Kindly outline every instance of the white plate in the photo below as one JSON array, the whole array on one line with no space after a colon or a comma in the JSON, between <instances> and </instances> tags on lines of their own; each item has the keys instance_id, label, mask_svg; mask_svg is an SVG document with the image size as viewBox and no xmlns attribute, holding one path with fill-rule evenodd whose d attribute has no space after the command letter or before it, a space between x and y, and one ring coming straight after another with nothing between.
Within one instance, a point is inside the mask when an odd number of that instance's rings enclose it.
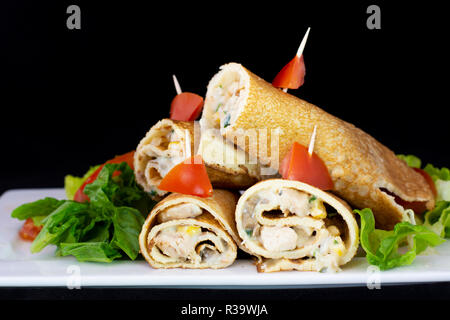
<instances>
[{"instance_id":1,"label":"white plate","mask_svg":"<svg viewBox=\"0 0 450 320\"><path fill-rule=\"evenodd\" d=\"M38 254L29 253L30 242L23 241L16 235L23 223L10 217L11 211L20 204L40 199L47 196L63 199L65 195L63 189L23 189L6 191L0 198L0 286L66 286L70 287L87 286L141 286L164 287L168 286L185 287L227 287L231 288L266 287L303 287L364 286L375 287L389 284L450 281L450 241L435 249L433 253L417 257L412 265L381 272L368 265L364 257L356 257L338 273L298 272L294 271L263 274L257 272L250 260L238 260L229 268L218 270L190 270L178 269L160 270L151 268L144 260L136 261L115 261L111 263L81 263L72 257L53 257L55 247L48 247Z\"/></svg>"}]
</instances>

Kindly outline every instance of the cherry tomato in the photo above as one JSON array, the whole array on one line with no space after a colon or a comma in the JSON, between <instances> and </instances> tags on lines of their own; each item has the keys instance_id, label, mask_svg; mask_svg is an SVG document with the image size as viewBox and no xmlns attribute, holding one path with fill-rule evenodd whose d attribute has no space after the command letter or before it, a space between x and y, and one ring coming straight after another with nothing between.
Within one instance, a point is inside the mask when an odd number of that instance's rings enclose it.
<instances>
[{"instance_id":1,"label":"cherry tomato","mask_svg":"<svg viewBox=\"0 0 450 320\"><path fill-rule=\"evenodd\" d=\"M272 85L279 88L297 89L303 85L306 71L303 55L299 57L296 55L277 75L273 80Z\"/></svg>"},{"instance_id":2,"label":"cherry tomato","mask_svg":"<svg viewBox=\"0 0 450 320\"><path fill-rule=\"evenodd\" d=\"M187 121L193 121L197 119L201 112L203 107L203 98L196 94L188 92L182 92L174 97L171 104L170 115L170 119L174 120Z\"/></svg>"},{"instance_id":3,"label":"cherry tomato","mask_svg":"<svg viewBox=\"0 0 450 320\"><path fill-rule=\"evenodd\" d=\"M175 192L202 197L208 197L212 195L213 189L207 173L205 165L201 156L199 154L184 161L172 168L162 180L158 187L159 189L171 192Z\"/></svg>"},{"instance_id":4,"label":"cherry tomato","mask_svg":"<svg viewBox=\"0 0 450 320\"><path fill-rule=\"evenodd\" d=\"M324 190L329 190L333 189L334 185L326 166L319 156L313 152L311 156L308 152L308 149L304 146L296 142L294 142L290 151L283 160L280 166L280 173L284 179L300 181Z\"/></svg>"},{"instance_id":5,"label":"cherry tomato","mask_svg":"<svg viewBox=\"0 0 450 320\"><path fill-rule=\"evenodd\" d=\"M43 226L36 226L34 223L32 218L28 218L22 227L19 232L19 235L23 240L32 241L35 239L41 230Z\"/></svg>"}]
</instances>

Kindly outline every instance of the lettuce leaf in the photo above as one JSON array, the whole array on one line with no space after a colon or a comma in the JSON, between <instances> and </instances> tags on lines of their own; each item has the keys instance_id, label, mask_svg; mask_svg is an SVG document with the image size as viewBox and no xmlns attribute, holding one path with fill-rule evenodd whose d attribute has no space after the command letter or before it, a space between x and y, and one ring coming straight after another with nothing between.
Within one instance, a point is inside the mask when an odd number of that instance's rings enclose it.
<instances>
[{"instance_id":1,"label":"lettuce leaf","mask_svg":"<svg viewBox=\"0 0 450 320\"><path fill-rule=\"evenodd\" d=\"M40 216L47 216L60 206L60 205L66 201L62 200L58 200L54 198L46 197L46 198L29 203L24 204L18 207L11 212L11 217L16 218L20 220L24 220L35 217Z\"/></svg>"},{"instance_id":2,"label":"lettuce leaf","mask_svg":"<svg viewBox=\"0 0 450 320\"><path fill-rule=\"evenodd\" d=\"M424 169L428 174L432 177L433 181L439 180L448 181L450 180L450 171L449 169L444 167L439 169L439 168L434 167L432 164L427 164Z\"/></svg>"},{"instance_id":3,"label":"lettuce leaf","mask_svg":"<svg viewBox=\"0 0 450 320\"><path fill-rule=\"evenodd\" d=\"M447 168L435 168L432 164L428 164L422 169L430 175L436 187L437 193L435 208L425 213L423 225L437 234L442 237L449 238L450 236L450 170ZM405 160L409 166L419 168L421 167L421 163L420 159L412 155L396 155L401 159Z\"/></svg>"},{"instance_id":4,"label":"lettuce leaf","mask_svg":"<svg viewBox=\"0 0 450 320\"><path fill-rule=\"evenodd\" d=\"M81 203L70 200L59 200L52 198L47 198L23 205L15 209L12 213L12 217L20 219L34 218L44 226L31 245L31 252L38 252L49 245L57 245L55 255L60 256L73 255L80 261L110 262L117 258L121 258L123 253L131 259L136 259L139 253L138 237L146 215L150 212L155 203L150 199L149 195L137 185L133 171L126 162L116 164L107 164L103 167L95 181L86 185L84 192L90 198L89 202Z\"/></svg>"},{"instance_id":5,"label":"lettuce leaf","mask_svg":"<svg viewBox=\"0 0 450 320\"><path fill-rule=\"evenodd\" d=\"M431 164L428 164L422 169L430 175L432 179L435 184L437 192L437 201L450 201L450 170L444 167L439 169L435 167ZM411 167L420 169L422 164L421 160L417 157L413 155L406 155L398 154L397 157L403 160Z\"/></svg>"},{"instance_id":6,"label":"lettuce leaf","mask_svg":"<svg viewBox=\"0 0 450 320\"><path fill-rule=\"evenodd\" d=\"M385 270L397 267L411 264L417 255L424 251L429 246L434 247L446 241L435 233L424 226L414 225L408 222L402 222L395 225L394 230L390 231L375 229L375 220L371 209L367 208L361 210L353 210L358 213L361 219L360 241L362 247L366 253L367 260L370 264L378 266L381 270ZM408 237L412 238L412 245L408 248L404 248L403 244ZM407 251L402 252L402 248Z\"/></svg>"},{"instance_id":7,"label":"lettuce leaf","mask_svg":"<svg viewBox=\"0 0 450 320\"><path fill-rule=\"evenodd\" d=\"M424 169L431 177L435 184L437 191L437 201L450 201L450 170L444 167L439 169L430 164L427 164Z\"/></svg>"},{"instance_id":8,"label":"lettuce leaf","mask_svg":"<svg viewBox=\"0 0 450 320\"><path fill-rule=\"evenodd\" d=\"M68 199L72 201L76 192L86 180L94 172L100 167L100 165L96 165L91 167L90 168L84 175L83 177L78 177L71 175L66 175L64 179L64 186L67 198Z\"/></svg>"},{"instance_id":9,"label":"lettuce leaf","mask_svg":"<svg viewBox=\"0 0 450 320\"><path fill-rule=\"evenodd\" d=\"M68 200L63 203L42 221L44 224L43 228L33 242L31 246L31 252L34 253L38 252L50 244L58 244L63 237L67 236L67 233L73 236L75 242L80 237L76 237L80 228L86 221L86 217L88 214L88 204L75 202Z\"/></svg>"},{"instance_id":10,"label":"lettuce leaf","mask_svg":"<svg viewBox=\"0 0 450 320\"><path fill-rule=\"evenodd\" d=\"M413 155L409 155L397 154L397 157L403 160L407 163L407 165L413 168L421 168L421 160L417 157Z\"/></svg>"},{"instance_id":11,"label":"lettuce leaf","mask_svg":"<svg viewBox=\"0 0 450 320\"><path fill-rule=\"evenodd\" d=\"M85 261L98 262L111 262L117 258L121 258L122 256L118 250L108 243L102 242L86 242L82 243L61 243L60 248L59 255L62 256L72 255L76 257L77 260L81 262Z\"/></svg>"},{"instance_id":12,"label":"lettuce leaf","mask_svg":"<svg viewBox=\"0 0 450 320\"><path fill-rule=\"evenodd\" d=\"M424 226L435 232L437 234L442 237L449 238L450 236L450 201L438 201L434 209L425 213L424 220Z\"/></svg>"}]
</instances>

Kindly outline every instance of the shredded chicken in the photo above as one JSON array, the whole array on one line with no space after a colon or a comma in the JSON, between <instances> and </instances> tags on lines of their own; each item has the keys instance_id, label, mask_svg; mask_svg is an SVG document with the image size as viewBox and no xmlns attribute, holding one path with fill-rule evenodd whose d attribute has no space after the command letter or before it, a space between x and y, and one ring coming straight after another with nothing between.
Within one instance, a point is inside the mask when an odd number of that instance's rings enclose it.
<instances>
[{"instance_id":1,"label":"shredded chicken","mask_svg":"<svg viewBox=\"0 0 450 320\"><path fill-rule=\"evenodd\" d=\"M325 268L334 271L339 269L339 260L345 251L345 246L338 227L324 224L324 219L328 216L323 202L315 197L304 192L287 188L283 188L279 190L262 190L256 195L248 200L243 210L242 221L245 231L248 236L244 241L252 241L270 252L290 251L308 247L309 257L315 258L319 269ZM274 211L278 210L283 213L270 221L271 225L263 225L268 220L258 220L264 212ZM291 224L293 219L300 219L297 224ZM284 223L290 221L288 225Z\"/></svg>"},{"instance_id":2,"label":"shredded chicken","mask_svg":"<svg viewBox=\"0 0 450 320\"><path fill-rule=\"evenodd\" d=\"M166 134L158 138L153 139L152 143L146 146L147 150L147 154L153 158L147 163L147 172L151 172L158 173L159 177L157 178L163 178L174 166L178 164L184 160L184 148L183 144L181 140L176 133L172 130L167 130ZM154 177L149 177L147 178L151 179ZM153 171L149 169L155 169Z\"/></svg>"},{"instance_id":3,"label":"shredded chicken","mask_svg":"<svg viewBox=\"0 0 450 320\"><path fill-rule=\"evenodd\" d=\"M178 205L168 208L160 213L157 218L159 223L165 222L171 220L177 219L194 218L202 214L203 210L197 205L192 203L183 203Z\"/></svg>"},{"instance_id":4,"label":"shredded chicken","mask_svg":"<svg viewBox=\"0 0 450 320\"><path fill-rule=\"evenodd\" d=\"M279 251L292 250L297 247L297 234L292 228L288 227L274 227L262 226L260 232L260 240L263 245L267 250L274 251Z\"/></svg>"}]
</instances>

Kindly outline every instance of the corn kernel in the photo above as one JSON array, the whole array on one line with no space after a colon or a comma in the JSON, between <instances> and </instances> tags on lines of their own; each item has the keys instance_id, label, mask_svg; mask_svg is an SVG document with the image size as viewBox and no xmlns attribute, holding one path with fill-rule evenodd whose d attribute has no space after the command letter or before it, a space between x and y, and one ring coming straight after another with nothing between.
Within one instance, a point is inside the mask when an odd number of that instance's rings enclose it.
<instances>
[{"instance_id":1,"label":"corn kernel","mask_svg":"<svg viewBox=\"0 0 450 320\"><path fill-rule=\"evenodd\" d=\"M326 218L327 215L325 207L322 201L318 200L314 201L313 201L311 209L311 216L321 219Z\"/></svg>"},{"instance_id":2,"label":"corn kernel","mask_svg":"<svg viewBox=\"0 0 450 320\"><path fill-rule=\"evenodd\" d=\"M201 233L201 227L195 226L178 226L177 228L177 232L180 232L185 233L191 236L197 235L197 234Z\"/></svg>"},{"instance_id":3,"label":"corn kernel","mask_svg":"<svg viewBox=\"0 0 450 320\"><path fill-rule=\"evenodd\" d=\"M170 143L169 141L168 147L169 149L174 147L178 146L180 142L178 141L171 141Z\"/></svg>"}]
</instances>

